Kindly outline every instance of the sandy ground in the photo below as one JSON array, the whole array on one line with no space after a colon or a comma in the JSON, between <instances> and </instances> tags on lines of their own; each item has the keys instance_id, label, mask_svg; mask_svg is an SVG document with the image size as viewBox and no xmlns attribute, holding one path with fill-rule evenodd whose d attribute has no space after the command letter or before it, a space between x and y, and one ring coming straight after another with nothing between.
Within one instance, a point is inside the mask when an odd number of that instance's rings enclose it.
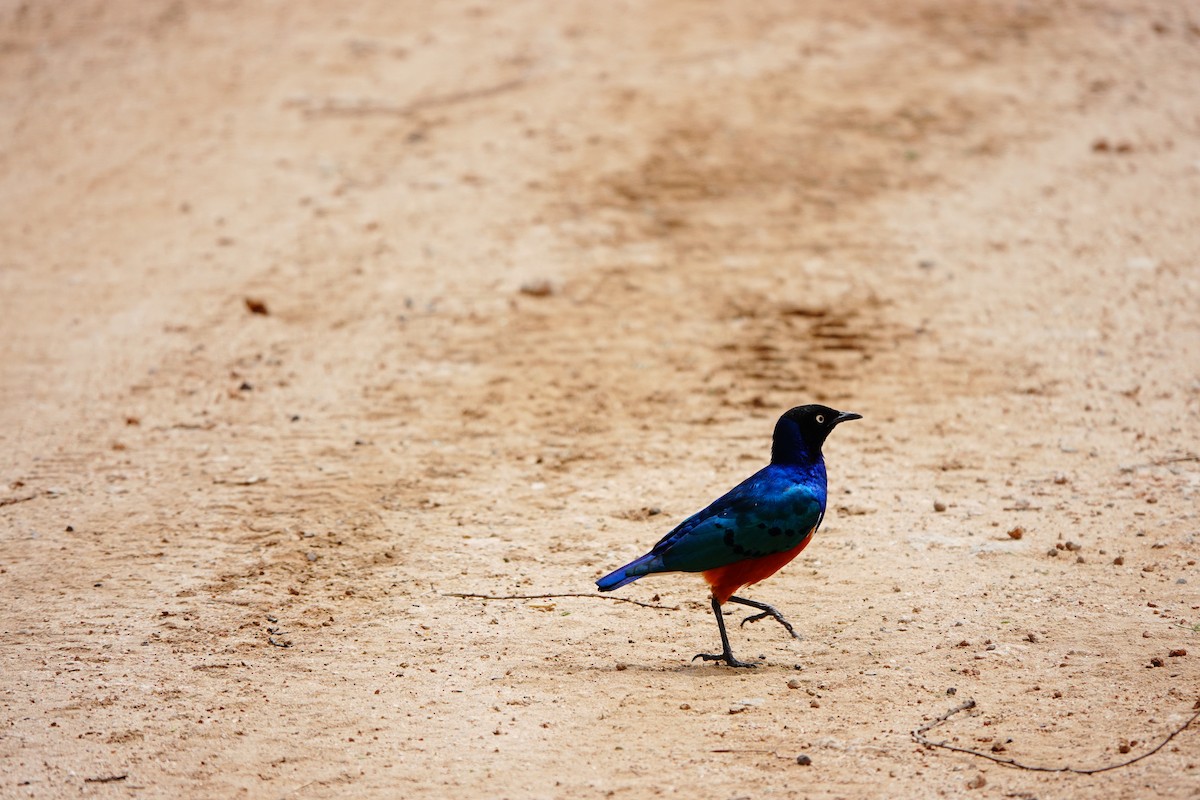
<instances>
[{"instance_id":1,"label":"sandy ground","mask_svg":"<svg viewBox=\"0 0 1200 800\"><path fill-rule=\"evenodd\" d=\"M977 702L928 735L1033 766L1094 768L1146 753L1196 713L1200 673L1200 14L1178 2L634 3L4 1L0 23L0 796L349 798L1200 797L1200 722L1137 764L1093 775L1034 772L915 744L909 733L969 698ZM783 573L745 593L780 607L806 635L795 643L770 623L733 629L734 653L765 663L747 671L689 661L718 643L703 583L687 574L645 580L617 594L660 609L592 597L490 601L450 596L578 593L765 462L773 420L790 406L817 400L866 415L830 438L831 508L816 542Z\"/></svg>"}]
</instances>

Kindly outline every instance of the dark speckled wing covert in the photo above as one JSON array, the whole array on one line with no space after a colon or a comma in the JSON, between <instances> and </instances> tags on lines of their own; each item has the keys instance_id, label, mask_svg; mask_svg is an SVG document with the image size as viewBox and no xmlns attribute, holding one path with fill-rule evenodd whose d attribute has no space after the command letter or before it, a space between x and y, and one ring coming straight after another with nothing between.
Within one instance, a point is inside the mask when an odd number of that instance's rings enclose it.
<instances>
[{"instance_id":1,"label":"dark speckled wing covert","mask_svg":"<svg viewBox=\"0 0 1200 800\"><path fill-rule=\"evenodd\" d=\"M758 558L794 549L820 524L825 508L824 475L820 481L806 471L776 465L768 465L707 507L686 520L665 536L652 548L648 572L669 571L702 572L745 559Z\"/></svg>"}]
</instances>

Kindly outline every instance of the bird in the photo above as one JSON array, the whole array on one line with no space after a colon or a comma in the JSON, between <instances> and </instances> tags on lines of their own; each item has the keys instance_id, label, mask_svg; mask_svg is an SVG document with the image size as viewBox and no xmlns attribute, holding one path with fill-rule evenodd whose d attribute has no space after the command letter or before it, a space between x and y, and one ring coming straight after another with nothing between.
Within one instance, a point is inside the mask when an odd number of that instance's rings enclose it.
<instances>
[{"instance_id":1,"label":"bird","mask_svg":"<svg viewBox=\"0 0 1200 800\"><path fill-rule=\"evenodd\" d=\"M711 608L716 618L722 646L722 653L699 653L691 659L724 663L735 668L756 667L757 663L738 660L732 653L721 608L727 601L756 609L760 612L746 617L741 625L772 617L794 638L800 638L791 624L772 605L734 595L742 588L765 580L793 559L809 544L824 518L827 499L827 476L822 447L830 432L841 423L862 418L860 414L835 410L824 405L810 404L791 408L778 419L773 432L770 463L703 509L689 517L660 539L649 552L596 581L599 591L610 592L651 574L675 572L701 573L711 589Z\"/></svg>"}]
</instances>

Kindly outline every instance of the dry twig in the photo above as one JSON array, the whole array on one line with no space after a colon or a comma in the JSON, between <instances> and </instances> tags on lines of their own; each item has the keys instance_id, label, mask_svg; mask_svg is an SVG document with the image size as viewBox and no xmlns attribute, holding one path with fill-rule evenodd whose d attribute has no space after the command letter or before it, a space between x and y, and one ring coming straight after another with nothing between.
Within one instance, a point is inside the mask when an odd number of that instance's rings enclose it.
<instances>
[{"instance_id":1,"label":"dry twig","mask_svg":"<svg viewBox=\"0 0 1200 800\"><path fill-rule=\"evenodd\" d=\"M679 611L679 606L666 606L647 603L627 598L585 593L564 593L525 595L512 595L496 596L473 593L446 593L442 596L462 598L474 598L488 600L527 600L578 597L631 603L643 607L655 609Z\"/></svg>"},{"instance_id":2,"label":"dry twig","mask_svg":"<svg viewBox=\"0 0 1200 800\"><path fill-rule=\"evenodd\" d=\"M1079 768L1067 766L1053 767L1026 764L1010 758L1005 758L981 751L950 744L946 742L936 742L927 738L924 734L933 728L947 721L955 714L976 707L975 700L967 700L940 716L911 732L912 738L918 743L930 748L939 748L983 758L1005 766L1031 771L1046 772L1059 772L1089 775L1117 769L1131 765L1158 752L1176 736L1185 730L1200 717L1199 710L1182 724L1170 732L1158 745L1146 752L1124 761L1095 768Z\"/></svg>"},{"instance_id":3,"label":"dry twig","mask_svg":"<svg viewBox=\"0 0 1200 800\"><path fill-rule=\"evenodd\" d=\"M5 506L32 500L40 496L41 492L35 492L30 494L0 498L0 506Z\"/></svg>"},{"instance_id":4,"label":"dry twig","mask_svg":"<svg viewBox=\"0 0 1200 800\"><path fill-rule=\"evenodd\" d=\"M332 117L410 116L427 109L450 106L507 92L520 88L527 80L521 77L478 88L441 95L428 96L403 105L395 105L370 101L350 101L327 99L317 103L304 98L291 101L286 105L297 108L306 116Z\"/></svg>"}]
</instances>

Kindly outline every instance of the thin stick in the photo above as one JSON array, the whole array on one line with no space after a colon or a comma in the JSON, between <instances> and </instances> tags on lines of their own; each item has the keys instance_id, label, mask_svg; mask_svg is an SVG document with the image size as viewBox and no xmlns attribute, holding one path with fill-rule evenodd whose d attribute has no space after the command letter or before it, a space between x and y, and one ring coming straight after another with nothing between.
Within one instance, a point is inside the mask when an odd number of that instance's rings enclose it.
<instances>
[{"instance_id":1,"label":"thin stick","mask_svg":"<svg viewBox=\"0 0 1200 800\"><path fill-rule=\"evenodd\" d=\"M1031 771L1048 772L1062 772L1089 775L1117 769L1131 765L1156 753L1187 728L1200 717L1199 710L1184 723L1170 732L1158 745L1146 752L1124 761L1096 768L1052 767L1025 764L1014 759L1000 757L984 752L949 744L945 742L934 742L924 736L926 732L947 721L954 715L962 711L976 707L975 700L968 700L911 732L912 738L918 743L931 748L939 748L983 758L1005 766Z\"/></svg>"},{"instance_id":2,"label":"thin stick","mask_svg":"<svg viewBox=\"0 0 1200 800\"><path fill-rule=\"evenodd\" d=\"M575 597L596 599L630 603L643 607L655 609L677 611L681 609L677 606L666 606L647 603L627 598L584 593L563 593L528 595L512 595L496 596L473 593L446 593L442 596L462 598L475 598L487 600L525 600Z\"/></svg>"},{"instance_id":3,"label":"thin stick","mask_svg":"<svg viewBox=\"0 0 1200 800\"><path fill-rule=\"evenodd\" d=\"M455 105L511 91L522 87L527 81L522 77L501 82L488 86L437 96L432 96L415 100L405 105L390 105L370 102L346 103L331 99L326 99L320 104L304 99L288 102L289 106L298 108L305 116L344 117L360 117L381 115L407 117L427 109Z\"/></svg>"},{"instance_id":4,"label":"thin stick","mask_svg":"<svg viewBox=\"0 0 1200 800\"><path fill-rule=\"evenodd\" d=\"M1168 458L1151 461L1150 462L1121 467L1119 471L1126 472L1132 472L1140 468L1151 467L1165 466L1176 463L1180 463L1194 461L1200 461L1200 456L1194 455L1187 455L1187 456Z\"/></svg>"},{"instance_id":5,"label":"thin stick","mask_svg":"<svg viewBox=\"0 0 1200 800\"><path fill-rule=\"evenodd\" d=\"M28 501L39 497L41 493L35 492L30 494L19 496L13 496L4 498L0 498L0 506L5 506Z\"/></svg>"}]
</instances>

